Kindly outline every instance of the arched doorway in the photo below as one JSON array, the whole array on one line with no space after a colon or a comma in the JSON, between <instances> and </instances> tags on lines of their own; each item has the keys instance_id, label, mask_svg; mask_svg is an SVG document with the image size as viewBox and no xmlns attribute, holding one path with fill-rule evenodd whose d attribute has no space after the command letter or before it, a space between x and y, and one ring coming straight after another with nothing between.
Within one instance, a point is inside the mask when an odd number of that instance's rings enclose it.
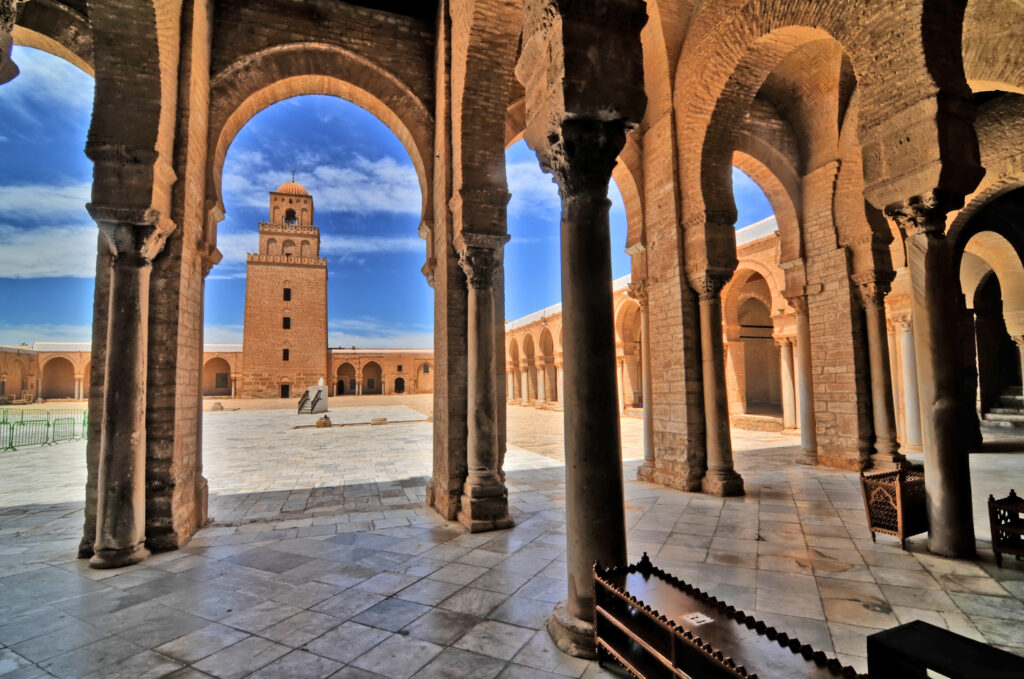
<instances>
[{"instance_id":1,"label":"arched doorway","mask_svg":"<svg viewBox=\"0 0 1024 679\"><path fill-rule=\"evenodd\" d=\"M337 374L336 395L357 394L356 373L355 368L351 363L345 362L338 367Z\"/></svg>"},{"instance_id":2,"label":"arched doorway","mask_svg":"<svg viewBox=\"0 0 1024 679\"><path fill-rule=\"evenodd\" d=\"M59 356L51 359L44 364L42 371L42 379L41 396L46 399L69 398L75 398L75 388L74 367L68 359Z\"/></svg>"},{"instance_id":3,"label":"arched doorway","mask_svg":"<svg viewBox=\"0 0 1024 679\"><path fill-rule=\"evenodd\" d=\"M743 344L746 408L748 414L781 415L781 395L779 355L774 345L772 334L773 325L769 310L761 300L755 297L750 297L741 303L738 312L740 331L740 338Z\"/></svg>"},{"instance_id":4,"label":"arched doorway","mask_svg":"<svg viewBox=\"0 0 1024 679\"><path fill-rule=\"evenodd\" d=\"M204 364L203 373L203 396L229 396L232 394L231 383L231 371L230 366L224 358L220 357L213 357Z\"/></svg>"},{"instance_id":5,"label":"arched doorway","mask_svg":"<svg viewBox=\"0 0 1024 679\"><path fill-rule=\"evenodd\" d=\"M382 394L382 369L380 365L374 361L370 361L362 367L362 394Z\"/></svg>"},{"instance_id":6,"label":"arched doorway","mask_svg":"<svg viewBox=\"0 0 1024 679\"><path fill-rule=\"evenodd\" d=\"M394 386L394 394L401 394L405 392L405 379L400 377L395 379Z\"/></svg>"}]
</instances>

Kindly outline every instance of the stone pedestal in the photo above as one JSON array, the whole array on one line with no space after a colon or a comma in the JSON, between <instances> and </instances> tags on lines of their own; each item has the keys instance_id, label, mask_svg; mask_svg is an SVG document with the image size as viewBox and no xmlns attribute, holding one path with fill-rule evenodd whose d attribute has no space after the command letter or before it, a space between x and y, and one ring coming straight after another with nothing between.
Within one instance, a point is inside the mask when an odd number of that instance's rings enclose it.
<instances>
[{"instance_id":1,"label":"stone pedestal","mask_svg":"<svg viewBox=\"0 0 1024 679\"><path fill-rule=\"evenodd\" d=\"M502 246L509 236L465 233L459 235L460 265L466 274L468 287L467 386L468 413L467 432L467 473L457 519L472 533L511 527L514 523L508 514L507 490L500 476L498 443L494 319L494 275L500 268Z\"/></svg>"},{"instance_id":2,"label":"stone pedestal","mask_svg":"<svg viewBox=\"0 0 1024 679\"><path fill-rule=\"evenodd\" d=\"M707 470L701 484L702 492L723 496L743 495L744 491L742 478L734 471L731 444L731 436L725 380L720 291L729 277L706 273L690 281L699 295L702 371L706 432Z\"/></svg>"},{"instance_id":3,"label":"stone pedestal","mask_svg":"<svg viewBox=\"0 0 1024 679\"><path fill-rule=\"evenodd\" d=\"M962 360L959 340L957 299L959 279L952 267L952 244L945 238L945 214L962 204L962 199L937 191L886 208L886 215L895 220L907 235L905 243L910 274L917 384L922 407L921 418L929 525L928 549L934 553L954 558L972 558L976 552L972 507L968 448L958 402L961 386L959 373Z\"/></svg>"}]
</instances>

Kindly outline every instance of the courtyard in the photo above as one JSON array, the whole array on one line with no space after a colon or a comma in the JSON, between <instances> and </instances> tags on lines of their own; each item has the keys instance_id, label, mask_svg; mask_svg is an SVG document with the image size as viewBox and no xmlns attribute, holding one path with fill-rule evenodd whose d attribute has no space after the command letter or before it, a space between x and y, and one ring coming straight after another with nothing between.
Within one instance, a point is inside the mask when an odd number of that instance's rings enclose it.
<instances>
[{"instance_id":1,"label":"courtyard","mask_svg":"<svg viewBox=\"0 0 1024 679\"><path fill-rule=\"evenodd\" d=\"M82 531L85 441L4 453L0 460L0 674L4 677L437 677L611 677L595 663L560 654L544 629L553 605L566 596L562 412L509 406L506 470L514 529L473 535L424 506L424 488L431 471L430 397L332 398L330 430L312 428L316 416L228 401L226 411L204 413L204 475L209 479L211 521L184 549L154 555L136 567L96 571L74 557ZM657 565L864 671L865 635L918 618L1024 655L1024 564L1009 560L998 570L988 546L986 498L1024 487L1021 438L986 431L988 452L971 455L974 514L979 543L978 561L947 560L927 554L923 535L910 539L905 553L892 538L869 539L856 473L798 466L799 438L781 434L733 430L737 467L748 485L745 497L725 498L682 492L633 480L642 455L642 420L621 418L630 560L647 552Z\"/></svg>"}]
</instances>

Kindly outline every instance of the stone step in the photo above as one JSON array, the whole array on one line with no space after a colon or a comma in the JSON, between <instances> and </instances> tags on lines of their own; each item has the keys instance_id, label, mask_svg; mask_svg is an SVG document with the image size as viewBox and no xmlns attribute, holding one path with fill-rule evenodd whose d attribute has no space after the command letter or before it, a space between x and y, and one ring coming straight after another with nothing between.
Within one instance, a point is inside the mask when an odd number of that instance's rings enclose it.
<instances>
[{"instance_id":1,"label":"stone step","mask_svg":"<svg viewBox=\"0 0 1024 679\"><path fill-rule=\"evenodd\" d=\"M1005 406L1004 404L1000 404L1000 406L991 408L989 409L989 413L1005 415L1019 415L1024 417L1024 409L1012 406Z\"/></svg>"},{"instance_id":2,"label":"stone step","mask_svg":"<svg viewBox=\"0 0 1024 679\"><path fill-rule=\"evenodd\" d=\"M1024 414L1017 411L1008 412L997 412L1002 409L993 409L988 412L984 416L986 420L1020 421L1024 422Z\"/></svg>"},{"instance_id":3,"label":"stone step","mask_svg":"<svg viewBox=\"0 0 1024 679\"><path fill-rule=\"evenodd\" d=\"M990 420L987 414L983 420L984 425L988 427L994 427L1011 429L1024 429L1024 419L1014 420Z\"/></svg>"}]
</instances>

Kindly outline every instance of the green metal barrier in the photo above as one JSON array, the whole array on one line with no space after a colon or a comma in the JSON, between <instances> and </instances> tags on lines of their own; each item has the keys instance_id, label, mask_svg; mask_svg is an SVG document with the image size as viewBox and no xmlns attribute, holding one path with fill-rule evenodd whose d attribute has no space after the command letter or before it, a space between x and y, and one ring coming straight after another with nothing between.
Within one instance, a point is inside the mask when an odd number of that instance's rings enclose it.
<instances>
[{"instance_id":1,"label":"green metal barrier","mask_svg":"<svg viewBox=\"0 0 1024 679\"><path fill-rule=\"evenodd\" d=\"M11 449L16 449L22 447L36 445L48 445L50 442L49 438L50 434L50 424L48 419L32 419L24 421L12 423Z\"/></svg>"},{"instance_id":2,"label":"green metal barrier","mask_svg":"<svg viewBox=\"0 0 1024 679\"><path fill-rule=\"evenodd\" d=\"M63 441L74 440L76 437L76 427L77 417L58 417L53 420L52 427L52 437L51 442L56 443Z\"/></svg>"},{"instance_id":3,"label":"green metal barrier","mask_svg":"<svg viewBox=\"0 0 1024 679\"><path fill-rule=\"evenodd\" d=\"M0 424L0 451L13 450L12 442L12 435L13 425L3 420Z\"/></svg>"}]
</instances>

